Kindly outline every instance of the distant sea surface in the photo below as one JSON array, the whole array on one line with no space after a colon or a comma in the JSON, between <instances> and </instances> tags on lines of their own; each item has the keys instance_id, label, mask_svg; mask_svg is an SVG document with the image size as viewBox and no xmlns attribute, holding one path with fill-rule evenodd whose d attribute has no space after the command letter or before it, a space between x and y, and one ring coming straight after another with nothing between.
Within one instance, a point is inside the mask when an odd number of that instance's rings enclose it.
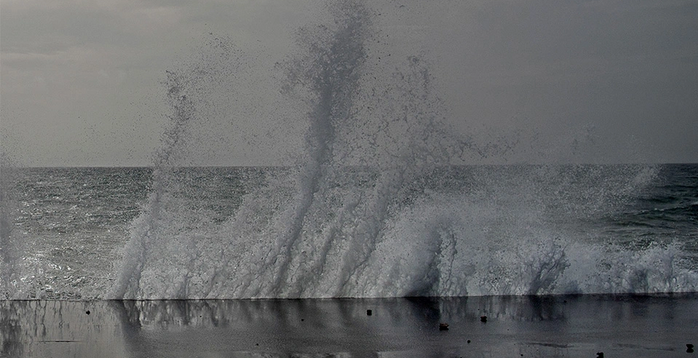
<instances>
[{"instance_id":1,"label":"distant sea surface","mask_svg":"<svg viewBox=\"0 0 698 358\"><path fill-rule=\"evenodd\" d=\"M257 167L199 168L171 169L161 204L153 203L153 168L21 168L13 170L13 180L6 199L6 219L12 224L3 249L15 252L13 265L4 264L7 298L69 299L105 298L116 284L123 269L122 256L135 254L123 249L138 235L158 235L145 241L143 259L138 260L140 281L130 294L136 298L333 297L444 296L508 294L674 292L696 290L698 267L698 164L657 165L458 166L437 168L394 190L384 204L383 217L371 223L377 227L369 239L356 227L373 217L368 211L375 205L362 206L381 184L381 173L367 168L338 168L315 197L323 206L306 216L298 236L301 242L276 257L289 263L266 275L284 279L271 284L263 272L251 279L252 269L243 267L245 254L256 255L256 249L272 251L274 236L284 232L283 210L297 204L294 198L295 183L285 183L294 169ZM353 249L364 262L345 283L327 278L333 267L345 267ZM303 247L326 247L342 240L372 240L368 246L345 244L309 254ZM158 280L180 289L171 292L151 283ZM395 288L375 276L390 276ZM170 259L178 252L191 255L186 258ZM154 206L159 204L157 218L153 218ZM305 259L289 258L307 254Z\"/></svg>"}]
</instances>

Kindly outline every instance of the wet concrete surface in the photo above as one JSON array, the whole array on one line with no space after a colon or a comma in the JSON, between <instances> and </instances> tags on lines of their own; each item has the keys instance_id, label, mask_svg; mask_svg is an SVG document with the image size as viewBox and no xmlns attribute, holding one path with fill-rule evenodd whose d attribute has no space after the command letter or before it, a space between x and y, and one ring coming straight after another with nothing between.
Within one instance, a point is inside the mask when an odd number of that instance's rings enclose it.
<instances>
[{"instance_id":1,"label":"wet concrete surface","mask_svg":"<svg viewBox=\"0 0 698 358\"><path fill-rule=\"evenodd\" d=\"M0 357L359 357L598 357L600 352L605 357L692 357L688 344L698 344L698 295L649 296L528 296L414 299L206 300L156 301L0 301Z\"/></svg>"}]
</instances>

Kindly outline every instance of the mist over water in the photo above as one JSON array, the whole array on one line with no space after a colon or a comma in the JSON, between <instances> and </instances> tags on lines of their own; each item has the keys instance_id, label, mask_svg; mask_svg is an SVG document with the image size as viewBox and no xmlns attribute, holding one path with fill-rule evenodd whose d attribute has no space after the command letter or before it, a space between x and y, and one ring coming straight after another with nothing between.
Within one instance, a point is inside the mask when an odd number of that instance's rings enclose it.
<instances>
[{"instance_id":1,"label":"mist over water","mask_svg":"<svg viewBox=\"0 0 698 358\"><path fill-rule=\"evenodd\" d=\"M506 295L573 293L677 292L696 291L698 276L679 243L652 243L640 248L597 239L607 234L593 224L634 200L656 178L658 169L650 166L562 166L460 167L472 158L505 155L512 143L461 137L445 125L443 105L434 88L428 60L416 54L388 61L388 54L380 44L376 13L362 1L328 2L324 21L300 28L297 33L298 50L276 66L281 78L275 85L289 99L277 123L292 135L302 128L301 153L287 167L262 170L260 175L240 178L236 184L246 188L234 214L218 220L207 210L190 210L186 204L186 177L177 167L197 165L186 156L203 144L199 126L210 124L211 114L246 107L231 93L230 102L220 99L220 90L246 87L245 55L224 39L211 42L201 60L181 71L168 72L167 94L171 109L169 129L163 134L161 150L154 157L153 187L139 215L132 223L116 282L106 298L150 299L181 298L354 297Z\"/></svg>"},{"instance_id":2,"label":"mist over water","mask_svg":"<svg viewBox=\"0 0 698 358\"><path fill-rule=\"evenodd\" d=\"M211 34L201 47L167 72L161 87L170 110L151 168L16 168L2 151L0 159L0 299L148 299L454 296L696 292L698 281L698 165L577 165L565 155L578 152L576 159L601 156L608 146L594 147L593 133L572 129L560 138L540 138L551 143L539 157L530 133L501 135L461 122L456 131L447 124L455 121L444 98L458 97L438 85L447 67L435 66L437 54L422 53L398 41L400 4L376 4L359 1L326 1L312 22L295 30L295 48L275 64L260 48ZM209 167L274 156L276 167ZM559 164L515 165L516 158L534 158L534 162ZM499 167L480 163L509 163Z\"/></svg>"}]
</instances>

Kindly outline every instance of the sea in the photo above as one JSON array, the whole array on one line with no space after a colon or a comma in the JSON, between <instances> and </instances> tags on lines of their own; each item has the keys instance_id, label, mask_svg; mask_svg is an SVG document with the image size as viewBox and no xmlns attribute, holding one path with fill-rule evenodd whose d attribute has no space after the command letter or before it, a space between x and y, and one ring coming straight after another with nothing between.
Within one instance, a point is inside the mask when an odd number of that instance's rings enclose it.
<instances>
[{"instance_id":1,"label":"sea","mask_svg":"<svg viewBox=\"0 0 698 358\"><path fill-rule=\"evenodd\" d=\"M22 153L0 153L0 357L435 357L474 356L557 357L631 357L684 356L694 350L698 284L698 164L584 164L626 158L632 163L648 161L637 153L604 153L591 136L570 128L564 139L515 129L509 133L452 113L434 70L440 55L414 51L392 39L392 30L402 31L404 5L391 1L383 7L361 0L322 2L311 22L295 30L295 48L267 69L255 48L240 48L232 37L214 34L163 75L163 97L169 111L162 113L163 130L150 163L143 167L22 167ZM240 166L236 150L271 155L275 166ZM402 26L385 26L386 14L394 14ZM534 141L547 142L548 154L535 148Z\"/></svg>"},{"instance_id":2,"label":"sea","mask_svg":"<svg viewBox=\"0 0 698 358\"><path fill-rule=\"evenodd\" d=\"M304 208L299 203L304 199L301 169L293 167L75 168L14 168L3 172L14 180L5 189L3 237L2 292L6 299L174 299L431 297L509 295L664 293L695 292L698 286L698 164L663 164L659 165L560 165L442 166L410 175L410 181L396 179L402 169L380 171L369 167L333 167L313 195L315 200Z\"/></svg>"},{"instance_id":3,"label":"sea","mask_svg":"<svg viewBox=\"0 0 698 358\"><path fill-rule=\"evenodd\" d=\"M318 9L316 20L295 31L296 48L266 71L253 70L258 59L227 36L213 34L169 71L161 84L169 111L150 165L140 168L22 168L2 153L2 185L0 293L9 299L189 299L447 297L522 295L662 293L695 292L698 285L698 166L694 164L577 164L600 150L584 136L549 145L559 153L572 152L572 158L545 156L526 146L537 133L494 133L484 124L470 126L465 118L456 131L430 56L389 42L380 11L364 1L330 1ZM248 146L263 153L266 149L251 134L245 143L238 134L250 125L263 127L268 119L286 139L278 139L276 166L205 165L208 160L234 162L231 152Z\"/></svg>"}]
</instances>

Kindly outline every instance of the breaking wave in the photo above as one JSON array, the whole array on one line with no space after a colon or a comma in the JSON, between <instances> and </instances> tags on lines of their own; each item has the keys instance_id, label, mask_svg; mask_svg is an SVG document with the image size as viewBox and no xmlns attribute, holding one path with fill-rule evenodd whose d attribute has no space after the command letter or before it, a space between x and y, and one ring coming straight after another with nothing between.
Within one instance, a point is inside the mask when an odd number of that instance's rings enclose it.
<instances>
[{"instance_id":1,"label":"breaking wave","mask_svg":"<svg viewBox=\"0 0 698 358\"><path fill-rule=\"evenodd\" d=\"M533 295L575 293L635 293L696 291L698 280L694 264L678 244L657 243L638 248L623 244L597 224L637 196L656 176L657 168L644 166L548 166L466 167L469 158L495 157L510 149L506 142L492 143L458 135L444 124L441 101L435 92L428 60L416 55L386 62L378 44L374 13L363 1L339 1L327 3L328 22L301 28L297 34L299 51L276 67L284 76L278 88L297 103L289 113L298 114L304 130L300 159L284 168L258 168L258 175L238 179L246 189L233 213L223 218L208 209L192 209L186 204L190 189L179 167L192 165L185 153L198 145L192 138L196 121L212 111L206 88L241 63L229 46L215 46L218 61L168 73L168 98L172 106L171 122L154 161L153 188L138 217L131 225L131 237L124 251L118 279L107 298L150 299L451 296L486 295ZM294 118L278 118L282 124Z\"/></svg>"}]
</instances>

